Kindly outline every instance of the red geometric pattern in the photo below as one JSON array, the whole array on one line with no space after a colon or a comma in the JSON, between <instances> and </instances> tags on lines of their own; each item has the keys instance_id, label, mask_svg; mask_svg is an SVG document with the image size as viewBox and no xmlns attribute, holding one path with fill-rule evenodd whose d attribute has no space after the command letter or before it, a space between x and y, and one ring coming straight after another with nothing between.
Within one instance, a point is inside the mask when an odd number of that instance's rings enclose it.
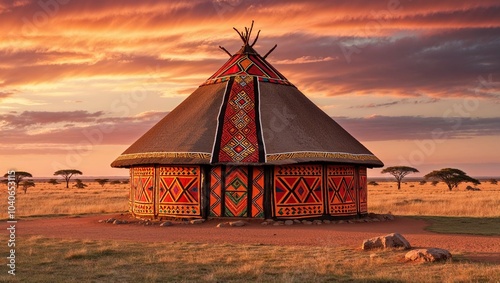
<instances>
[{"instance_id":1,"label":"red geometric pattern","mask_svg":"<svg viewBox=\"0 0 500 283\"><path fill-rule=\"evenodd\" d=\"M130 169L131 171L131 194L134 194L129 198L133 200L130 208L133 213L137 215L145 215L154 213L153 195L154 183L154 167L134 167Z\"/></svg>"},{"instance_id":2,"label":"red geometric pattern","mask_svg":"<svg viewBox=\"0 0 500 283\"><path fill-rule=\"evenodd\" d=\"M235 54L215 73L203 84L212 84L227 81L232 76L255 76L264 81L282 84L290 84L284 76L259 55L247 54Z\"/></svg>"},{"instance_id":3,"label":"red geometric pattern","mask_svg":"<svg viewBox=\"0 0 500 283\"><path fill-rule=\"evenodd\" d=\"M322 167L321 165L292 165L288 166L276 166L274 173L274 216L278 217L287 218L308 217L321 215L324 211L323 203Z\"/></svg>"},{"instance_id":4,"label":"red geometric pattern","mask_svg":"<svg viewBox=\"0 0 500 283\"><path fill-rule=\"evenodd\" d=\"M355 186L355 181L354 166L345 166L327 165L327 186L329 205L329 213L332 215L356 215L357 211L357 196Z\"/></svg>"},{"instance_id":5,"label":"red geometric pattern","mask_svg":"<svg viewBox=\"0 0 500 283\"><path fill-rule=\"evenodd\" d=\"M253 171L252 194L252 198L251 217L258 218L263 218L264 216L263 202L264 198L264 168L261 166L257 167L253 167Z\"/></svg>"},{"instance_id":6,"label":"red geometric pattern","mask_svg":"<svg viewBox=\"0 0 500 283\"><path fill-rule=\"evenodd\" d=\"M159 179L158 202L158 216L169 216L173 215L178 216L201 216L200 201L201 196L200 191L201 185L200 170L199 166L171 166L167 167L159 167Z\"/></svg>"},{"instance_id":7,"label":"red geometric pattern","mask_svg":"<svg viewBox=\"0 0 500 283\"><path fill-rule=\"evenodd\" d=\"M210 210L209 214L213 217L220 217L222 214L222 196L221 198L222 190L222 170L221 166L214 166L211 168L210 189L209 197L210 199Z\"/></svg>"},{"instance_id":8,"label":"red geometric pattern","mask_svg":"<svg viewBox=\"0 0 500 283\"><path fill-rule=\"evenodd\" d=\"M225 183L225 211L224 216L235 217L247 217L248 201L248 167L234 166L226 166Z\"/></svg>"},{"instance_id":9,"label":"red geometric pattern","mask_svg":"<svg viewBox=\"0 0 500 283\"><path fill-rule=\"evenodd\" d=\"M253 78L248 76L244 77L236 76L227 101L227 106L225 111L222 126L222 132L220 142L220 149L218 158L219 162L259 162L259 149L257 133L254 84Z\"/></svg>"},{"instance_id":10,"label":"red geometric pattern","mask_svg":"<svg viewBox=\"0 0 500 283\"><path fill-rule=\"evenodd\" d=\"M364 214L368 213L367 204L368 199L367 186L367 169L365 168L360 168L359 171L359 177L360 181L359 186L359 207L360 213Z\"/></svg>"}]
</instances>

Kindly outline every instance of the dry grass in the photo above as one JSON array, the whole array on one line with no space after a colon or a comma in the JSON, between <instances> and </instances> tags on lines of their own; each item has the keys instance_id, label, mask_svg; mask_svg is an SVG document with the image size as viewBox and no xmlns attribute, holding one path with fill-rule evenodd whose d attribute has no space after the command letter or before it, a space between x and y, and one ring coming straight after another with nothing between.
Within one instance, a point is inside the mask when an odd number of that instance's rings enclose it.
<instances>
[{"instance_id":1,"label":"dry grass","mask_svg":"<svg viewBox=\"0 0 500 283\"><path fill-rule=\"evenodd\" d=\"M431 216L478 217L500 217L500 185L492 185L486 182L478 186L482 191L465 191L466 185L462 184L458 190L449 191L445 184L441 183L434 187L429 183L421 185L417 182L410 182L403 184L401 190L397 190L395 182L380 182L378 186L369 185L368 191L369 195L368 203L370 212L377 213L386 213L390 212L395 215Z\"/></svg>"},{"instance_id":2,"label":"dry grass","mask_svg":"<svg viewBox=\"0 0 500 283\"><path fill-rule=\"evenodd\" d=\"M46 239L39 236L19 240L17 251L17 277L0 274L0 282L167 282L341 282L345 281L368 282L430 282L489 281L494 282L500 280L500 265L469 262L459 255L455 256L454 261L437 264L416 264L403 261L405 251L378 251L376 257L370 258L371 253L352 249L325 247L306 247L259 245L177 243L136 243L124 241L87 241ZM2 242L6 239L2 234Z\"/></svg>"},{"instance_id":3,"label":"dry grass","mask_svg":"<svg viewBox=\"0 0 500 283\"><path fill-rule=\"evenodd\" d=\"M41 237L16 238L17 276L13 277L4 273L0 274L0 282L243 282L389 282L500 282L500 265L472 262L454 253L454 261L440 264L416 264L403 262L405 251L378 251L376 257L370 258L371 253L358 250L320 246L309 247L258 245L178 243L148 243L121 241L89 241L49 239ZM471 192L460 190L450 192L441 184L436 187L429 184L407 183L399 192L393 183L382 183L377 187L369 186L369 208L371 212L404 215L491 217L500 217L500 189L491 185L481 185L481 191ZM103 188L94 182L84 189L66 189L61 185L38 184L26 194L20 193L17 197L17 208L18 216L100 213L125 211L127 207L128 185L107 185ZM1 233L0 242L5 243L7 234Z\"/></svg>"},{"instance_id":4,"label":"dry grass","mask_svg":"<svg viewBox=\"0 0 500 283\"><path fill-rule=\"evenodd\" d=\"M458 190L449 191L443 183L433 186L429 183L421 185L417 182L410 182L403 184L401 190L397 190L395 182L380 182L379 186L369 185L369 211L376 213L391 213L397 215L430 216L498 217L500 217L500 185L493 185L486 183L480 185L481 191L466 191L463 183ZM67 189L61 184L55 186L44 183L37 183L36 187L30 188L27 194L19 192L17 196L17 217L49 215L106 213L128 211L128 195L129 185L122 184L116 185L107 184L103 187L94 182L84 182L90 186L83 189L71 188ZM0 219L6 219L6 210L1 210ZM7 188L2 184L2 190Z\"/></svg>"},{"instance_id":5,"label":"dry grass","mask_svg":"<svg viewBox=\"0 0 500 283\"><path fill-rule=\"evenodd\" d=\"M129 185L125 184L112 185L107 184L103 187L95 182L84 182L89 186L82 189L73 188L66 189L64 184L60 184L55 186L47 183L38 183L25 194L19 188L16 198L16 217L37 216L87 214L111 212L122 212L128 210L128 201ZM0 210L0 219L5 219L7 216L7 210ZM2 184L2 191L6 191L6 186Z\"/></svg>"},{"instance_id":6,"label":"dry grass","mask_svg":"<svg viewBox=\"0 0 500 283\"><path fill-rule=\"evenodd\" d=\"M445 185L441 183L434 187L429 183L421 185L416 182L409 182L403 185L401 190L397 190L394 182L380 182L379 186L368 186L368 203L370 212L379 213L385 213L390 212L395 215L438 216L498 217L500 216L500 185L493 185L485 183L479 186L482 191L466 191L464 184L457 190L449 191ZM61 184L55 186L44 183L37 183L36 188L30 188L27 194L19 192L17 196L17 217L48 215L105 213L110 212L122 212L128 210L128 195L129 185L108 185L102 186L94 182L86 182L89 186L83 189L71 188L67 189ZM6 218L6 210L1 210L0 215L1 220Z\"/></svg>"}]
</instances>

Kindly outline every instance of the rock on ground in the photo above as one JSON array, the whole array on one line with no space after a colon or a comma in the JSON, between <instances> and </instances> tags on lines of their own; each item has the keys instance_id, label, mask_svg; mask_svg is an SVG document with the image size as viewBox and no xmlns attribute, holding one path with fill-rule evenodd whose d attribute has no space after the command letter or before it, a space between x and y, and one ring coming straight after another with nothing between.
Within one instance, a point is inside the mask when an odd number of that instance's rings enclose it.
<instances>
[{"instance_id":1,"label":"rock on ground","mask_svg":"<svg viewBox=\"0 0 500 283\"><path fill-rule=\"evenodd\" d=\"M171 221L166 221L162 223L159 225L162 227L172 226L173 225Z\"/></svg>"},{"instance_id":2,"label":"rock on ground","mask_svg":"<svg viewBox=\"0 0 500 283\"><path fill-rule=\"evenodd\" d=\"M206 220L204 219L194 219L190 221L190 224L200 224L204 222Z\"/></svg>"},{"instance_id":3,"label":"rock on ground","mask_svg":"<svg viewBox=\"0 0 500 283\"><path fill-rule=\"evenodd\" d=\"M412 250L407 253L406 252L405 259L413 261L426 262L445 261L452 258L452 257L451 253L447 250L438 248L431 248L427 249L418 249Z\"/></svg>"},{"instance_id":4,"label":"rock on ground","mask_svg":"<svg viewBox=\"0 0 500 283\"><path fill-rule=\"evenodd\" d=\"M246 222L244 221L238 220L240 221L229 222L229 225L232 227L241 227L246 225Z\"/></svg>"},{"instance_id":5,"label":"rock on ground","mask_svg":"<svg viewBox=\"0 0 500 283\"><path fill-rule=\"evenodd\" d=\"M220 223L216 226L217 228L226 227L230 225L229 222L222 222Z\"/></svg>"},{"instance_id":6,"label":"rock on ground","mask_svg":"<svg viewBox=\"0 0 500 283\"><path fill-rule=\"evenodd\" d=\"M411 247L410 243L399 233L394 233L383 236L376 237L364 240L362 244L362 249L367 250L381 248L387 249L388 248L397 248L401 247L405 249L410 249Z\"/></svg>"}]
</instances>

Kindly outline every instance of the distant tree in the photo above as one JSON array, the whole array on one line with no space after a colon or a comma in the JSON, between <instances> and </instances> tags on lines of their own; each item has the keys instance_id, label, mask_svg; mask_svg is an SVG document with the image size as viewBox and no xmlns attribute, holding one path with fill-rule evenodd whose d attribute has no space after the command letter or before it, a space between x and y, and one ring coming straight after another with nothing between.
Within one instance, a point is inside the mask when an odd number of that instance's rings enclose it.
<instances>
[{"instance_id":1,"label":"distant tree","mask_svg":"<svg viewBox=\"0 0 500 283\"><path fill-rule=\"evenodd\" d=\"M128 180L124 180L123 179L122 184L129 184L129 180L127 179Z\"/></svg>"},{"instance_id":2,"label":"distant tree","mask_svg":"<svg viewBox=\"0 0 500 283\"><path fill-rule=\"evenodd\" d=\"M96 179L94 180L98 183L99 183L103 188L105 184L109 182L109 179Z\"/></svg>"},{"instance_id":3,"label":"distant tree","mask_svg":"<svg viewBox=\"0 0 500 283\"><path fill-rule=\"evenodd\" d=\"M368 182L368 185L376 186L380 185L375 181L372 181Z\"/></svg>"},{"instance_id":4,"label":"distant tree","mask_svg":"<svg viewBox=\"0 0 500 283\"><path fill-rule=\"evenodd\" d=\"M50 179L47 183L51 184L55 186L56 185L60 183L56 180L58 179Z\"/></svg>"},{"instance_id":5,"label":"distant tree","mask_svg":"<svg viewBox=\"0 0 500 283\"><path fill-rule=\"evenodd\" d=\"M119 180L114 180L109 183L113 185L119 184L122 182Z\"/></svg>"},{"instance_id":6,"label":"distant tree","mask_svg":"<svg viewBox=\"0 0 500 283\"><path fill-rule=\"evenodd\" d=\"M435 186L440 182L436 180L435 180L430 183L434 186Z\"/></svg>"},{"instance_id":7,"label":"distant tree","mask_svg":"<svg viewBox=\"0 0 500 283\"><path fill-rule=\"evenodd\" d=\"M497 184L497 180L495 179L491 179L489 180L490 184L496 185Z\"/></svg>"},{"instance_id":8,"label":"distant tree","mask_svg":"<svg viewBox=\"0 0 500 283\"><path fill-rule=\"evenodd\" d=\"M59 170L54 173L54 176L60 175L61 176L65 179L66 183L66 188L69 188L69 182L72 176L75 175L82 175L82 172L78 170L74 169L65 169L63 170Z\"/></svg>"},{"instance_id":9,"label":"distant tree","mask_svg":"<svg viewBox=\"0 0 500 283\"><path fill-rule=\"evenodd\" d=\"M400 190L401 186L401 182L405 176L411 173L415 173L420 172L416 169L411 167L405 166L395 166L391 167L388 167L382 170L381 173L388 173L394 176L396 180L398 190Z\"/></svg>"},{"instance_id":10,"label":"distant tree","mask_svg":"<svg viewBox=\"0 0 500 283\"><path fill-rule=\"evenodd\" d=\"M424 180L423 180L419 182L420 185L424 185L428 182Z\"/></svg>"},{"instance_id":11,"label":"distant tree","mask_svg":"<svg viewBox=\"0 0 500 283\"><path fill-rule=\"evenodd\" d=\"M75 182L74 186L81 189L82 188L88 187L87 186L87 185L83 183L84 182L80 179L75 179L76 184Z\"/></svg>"},{"instance_id":12,"label":"distant tree","mask_svg":"<svg viewBox=\"0 0 500 283\"><path fill-rule=\"evenodd\" d=\"M15 175L14 181L16 185L16 187L19 187L19 185L23 179L30 177L33 177L31 173L26 172L22 171L15 171L14 177ZM4 178L8 178L9 176L9 174L7 172L4 176ZM9 181L7 180L6 180L7 182Z\"/></svg>"},{"instance_id":13,"label":"distant tree","mask_svg":"<svg viewBox=\"0 0 500 283\"><path fill-rule=\"evenodd\" d=\"M24 193L26 194L29 187L35 187L35 183L31 180L24 180L21 184L23 188Z\"/></svg>"},{"instance_id":14,"label":"distant tree","mask_svg":"<svg viewBox=\"0 0 500 283\"><path fill-rule=\"evenodd\" d=\"M439 180L444 182L448 187L450 191L454 188L457 188L459 184L465 182L469 182L475 185L480 184L480 181L469 176L464 172L458 169L454 168L445 168L440 170L435 170L429 173L424 176L426 179Z\"/></svg>"}]
</instances>

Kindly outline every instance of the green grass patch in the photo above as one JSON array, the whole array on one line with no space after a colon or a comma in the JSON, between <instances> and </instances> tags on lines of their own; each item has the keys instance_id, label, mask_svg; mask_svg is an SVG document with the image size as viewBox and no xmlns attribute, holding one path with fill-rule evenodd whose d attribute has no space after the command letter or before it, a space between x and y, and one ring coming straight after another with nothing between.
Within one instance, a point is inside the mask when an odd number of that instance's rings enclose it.
<instances>
[{"instance_id":1,"label":"green grass patch","mask_svg":"<svg viewBox=\"0 0 500 283\"><path fill-rule=\"evenodd\" d=\"M438 233L453 234L461 234L480 235L493 236L500 235L500 217L490 217L486 218L472 217L460 217L438 216L416 216L412 218L422 219L427 221L431 224L425 228L426 230Z\"/></svg>"}]
</instances>

